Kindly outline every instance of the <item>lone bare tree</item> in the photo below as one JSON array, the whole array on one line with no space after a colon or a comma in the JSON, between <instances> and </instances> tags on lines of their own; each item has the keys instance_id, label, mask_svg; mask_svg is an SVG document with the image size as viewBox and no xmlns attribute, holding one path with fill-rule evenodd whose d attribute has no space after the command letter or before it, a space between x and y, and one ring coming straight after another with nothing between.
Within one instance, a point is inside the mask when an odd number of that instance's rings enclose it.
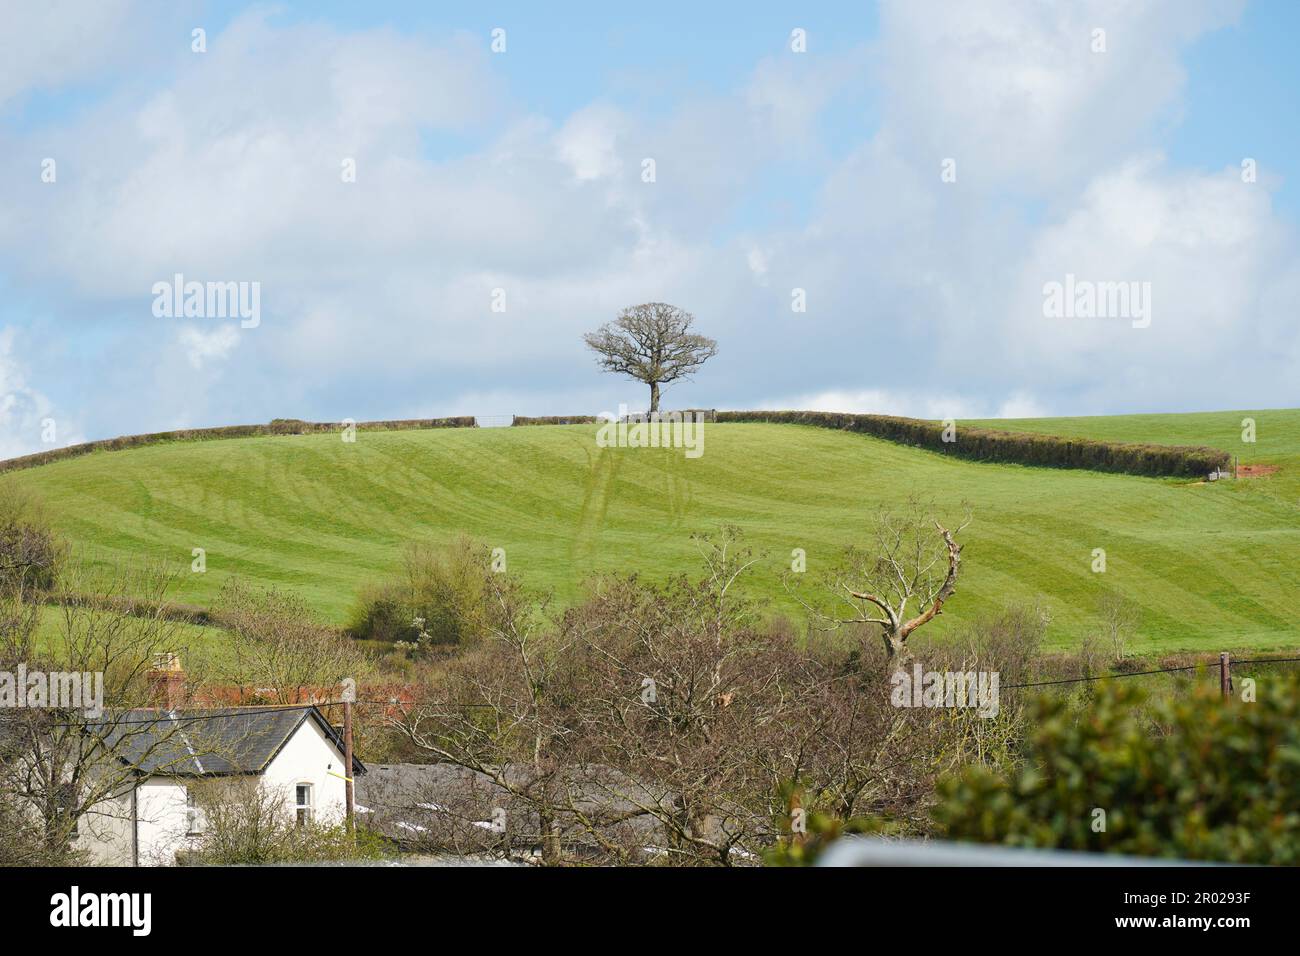
<instances>
[{"instance_id":1,"label":"lone bare tree","mask_svg":"<svg viewBox=\"0 0 1300 956\"><path fill-rule=\"evenodd\" d=\"M962 548L954 539L969 523L969 517L951 531L931 516L931 507L913 498L902 512L882 509L876 518L874 540L869 548L849 547L838 566L828 575L827 587L842 611L833 613L804 604L816 617L834 627L853 623L878 625L888 657L900 663L911 656L906 642L911 633L942 613L945 602L955 593Z\"/></svg>"},{"instance_id":2,"label":"lone bare tree","mask_svg":"<svg viewBox=\"0 0 1300 956\"><path fill-rule=\"evenodd\" d=\"M623 310L615 321L604 324L595 332L584 335L585 344L595 352L602 370L627 375L650 386L650 413L659 411L660 385L689 377L702 364L717 353L717 341L691 332L694 316L676 306L655 302L630 307Z\"/></svg>"},{"instance_id":3,"label":"lone bare tree","mask_svg":"<svg viewBox=\"0 0 1300 956\"><path fill-rule=\"evenodd\" d=\"M1122 661L1125 656L1125 649L1128 637L1140 622L1141 614L1140 606L1125 596L1117 592L1109 591L1103 593L1098 600L1098 611L1105 636L1108 640L1116 661Z\"/></svg>"}]
</instances>

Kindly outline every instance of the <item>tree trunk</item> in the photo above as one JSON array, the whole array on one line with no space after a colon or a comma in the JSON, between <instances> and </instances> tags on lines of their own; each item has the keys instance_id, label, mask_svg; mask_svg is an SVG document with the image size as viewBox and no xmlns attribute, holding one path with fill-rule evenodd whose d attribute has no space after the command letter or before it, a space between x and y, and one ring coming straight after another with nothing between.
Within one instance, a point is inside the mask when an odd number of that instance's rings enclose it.
<instances>
[{"instance_id":1,"label":"tree trunk","mask_svg":"<svg viewBox=\"0 0 1300 956\"><path fill-rule=\"evenodd\" d=\"M906 636L901 634L898 630L892 630L887 627L883 627L882 634L887 655L891 663L901 666L910 661L912 656L906 642Z\"/></svg>"},{"instance_id":2,"label":"tree trunk","mask_svg":"<svg viewBox=\"0 0 1300 956\"><path fill-rule=\"evenodd\" d=\"M660 386L658 382L650 382L651 393L650 410L651 414L659 411Z\"/></svg>"},{"instance_id":3,"label":"tree trunk","mask_svg":"<svg viewBox=\"0 0 1300 956\"><path fill-rule=\"evenodd\" d=\"M541 851L543 864L549 866L561 865L563 861L563 855L559 829L554 817L548 807L545 811L539 809L538 814L539 822Z\"/></svg>"}]
</instances>

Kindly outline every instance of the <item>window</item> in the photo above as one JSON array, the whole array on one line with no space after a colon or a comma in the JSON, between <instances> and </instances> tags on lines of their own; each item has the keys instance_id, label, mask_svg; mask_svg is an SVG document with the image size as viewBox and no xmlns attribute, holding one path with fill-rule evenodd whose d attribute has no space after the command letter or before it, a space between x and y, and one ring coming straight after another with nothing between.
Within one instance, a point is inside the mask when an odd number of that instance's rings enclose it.
<instances>
[{"instance_id":1,"label":"window","mask_svg":"<svg viewBox=\"0 0 1300 956\"><path fill-rule=\"evenodd\" d=\"M203 824L202 811L198 806L193 793L187 787L186 792L186 809L187 835L197 835L203 833Z\"/></svg>"},{"instance_id":2,"label":"window","mask_svg":"<svg viewBox=\"0 0 1300 956\"><path fill-rule=\"evenodd\" d=\"M299 827L307 826L313 819L313 786L309 784L297 784L296 789L296 822Z\"/></svg>"},{"instance_id":3,"label":"window","mask_svg":"<svg viewBox=\"0 0 1300 956\"><path fill-rule=\"evenodd\" d=\"M58 786L56 791L57 811L60 819L64 821L68 829L67 834L69 839L76 839L79 835L79 817L76 813L76 790L72 784L65 783Z\"/></svg>"}]
</instances>

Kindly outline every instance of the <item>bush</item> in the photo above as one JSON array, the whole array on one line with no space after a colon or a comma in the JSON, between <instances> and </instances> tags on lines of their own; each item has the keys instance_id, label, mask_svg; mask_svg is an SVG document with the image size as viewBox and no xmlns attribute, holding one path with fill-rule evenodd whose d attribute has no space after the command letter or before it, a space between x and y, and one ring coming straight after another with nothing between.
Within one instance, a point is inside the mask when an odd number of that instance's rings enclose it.
<instances>
[{"instance_id":1,"label":"bush","mask_svg":"<svg viewBox=\"0 0 1300 956\"><path fill-rule=\"evenodd\" d=\"M11 482L0 482L0 592L11 594L29 590L46 591L54 586L64 551L62 544L53 533L37 501L26 491Z\"/></svg>"},{"instance_id":2,"label":"bush","mask_svg":"<svg viewBox=\"0 0 1300 956\"><path fill-rule=\"evenodd\" d=\"M179 855L186 865L250 865L379 859L386 855L388 845L380 836L361 827L352 832L339 822L296 824L283 794L267 787L257 778L236 778L232 780L211 779L192 784L190 790L203 815L204 831L196 847Z\"/></svg>"},{"instance_id":3,"label":"bush","mask_svg":"<svg viewBox=\"0 0 1300 956\"><path fill-rule=\"evenodd\" d=\"M940 782L936 818L953 839L1027 847L1055 848L1242 863L1293 865L1300 863L1300 682L1292 675L1261 682L1258 702L1223 701L1212 688L1148 704L1144 691L1117 681L1101 686L1091 706L1075 716L1066 701L1053 697L1039 700L1022 767L1003 775L975 766Z\"/></svg>"},{"instance_id":4,"label":"bush","mask_svg":"<svg viewBox=\"0 0 1300 956\"><path fill-rule=\"evenodd\" d=\"M766 422L802 424L867 433L884 439L975 460L1019 463L1028 465L1085 469L1141 475L1203 478L1230 463L1230 454L1213 448L1113 442L1038 434L1020 433L960 425L954 441L944 442L942 423L892 416L790 411L737 411L716 413L717 422Z\"/></svg>"},{"instance_id":5,"label":"bush","mask_svg":"<svg viewBox=\"0 0 1300 956\"><path fill-rule=\"evenodd\" d=\"M369 587L363 591L352 611L347 629L356 638L395 642L399 641L426 646L466 646L479 641L487 626L486 575L492 573L488 550L463 534L441 549L425 543L410 544L406 549L402 577Z\"/></svg>"},{"instance_id":6,"label":"bush","mask_svg":"<svg viewBox=\"0 0 1300 956\"><path fill-rule=\"evenodd\" d=\"M419 635L413 623L415 615L408 590L401 582L391 581L366 586L359 594L350 612L344 629L352 638L381 641L387 643L415 640Z\"/></svg>"},{"instance_id":7,"label":"bush","mask_svg":"<svg viewBox=\"0 0 1300 956\"><path fill-rule=\"evenodd\" d=\"M597 416L581 415L573 416L512 416L512 426L566 425L575 424L594 424L602 420Z\"/></svg>"}]
</instances>

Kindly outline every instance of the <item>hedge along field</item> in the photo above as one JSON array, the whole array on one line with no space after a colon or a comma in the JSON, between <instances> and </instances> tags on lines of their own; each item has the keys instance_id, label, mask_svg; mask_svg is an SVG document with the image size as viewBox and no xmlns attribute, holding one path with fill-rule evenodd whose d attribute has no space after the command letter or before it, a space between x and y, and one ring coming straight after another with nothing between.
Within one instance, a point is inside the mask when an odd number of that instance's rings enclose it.
<instances>
[{"instance_id":1,"label":"hedge along field","mask_svg":"<svg viewBox=\"0 0 1300 956\"><path fill-rule=\"evenodd\" d=\"M340 434L346 426L342 423L307 422L299 419L276 419L267 424L243 425L180 430L119 437L72 445L0 461L0 473L25 469L98 452L174 443L215 440L264 435L286 435L316 433ZM456 427L474 427L474 417L363 422L349 424L355 431L378 430L383 431Z\"/></svg>"},{"instance_id":2,"label":"hedge along field","mask_svg":"<svg viewBox=\"0 0 1300 956\"><path fill-rule=\"evenodd\" d=\"M850 432L790 424L706 424L704 455L688 460L681 449L598 448L595 425L360 432L352 445L333 434L266 436L159 445L91 454L17 472L10 477L41 492L61 529L93 560L107 561L144 555L165 558L185 570L176 599L206 605L230 574L298 590L330 620L341 621L359 586L397 567L403 542L417 538L445 540L462 530L506 551L509 568L569 601L592 570L636 570L655 578L699 567L689 533L735 522L769 558L753 579L756 594L771 599L773 611L797 615L776 579L794 548L805 548L811 577L845 544L862 539L875 509L920 491L956 509L964 498L974 507L959 591L931 632L938 634L1008 601L1040 600L1052 616L1050 643L1073 647L1092 624L1102 588L1124 592L1147 608L1134 652L1300 647L1300 630L1289 608L1300 577L1300 504L1267 491L1268 480L1208 483L970 461ZM207 574L188 573L194 547L207 549ZM1091 573L1092 548L1107 549L1108 573ZM1300 411L1273 414L1300 433ZM1166 416L1173 436L1179 416Z\"/></svg>"},{"instance_id":3,"label":"hedge along field","mask_svg":"<svg viewBox=\"0 0 1300 956\"><path fill-rule=\"evenodd\" d=\"M1240 484L1240 489L1290 500L1300 500L1300 411L1289 409L1191 413L1175 415L1164 414L972 421L964 424L1064 436L1080 436L1120 442L1162 442L1210 446L1240 460L1242 465L1265 467L1270 473ZM1254 442L1243 441L1243 423L1246 419L1254 423Z\"/></svg>"},{"instance_id":4,"label":"hedge along field","mask_svg":"<svg viewBox=\"0 0 1300 956\"><path fill-rule=\"evenodd\" d=\"M718 413L717 422L773 422L811 425L863 433L901 443L979 461L992 461L1052 467L1078 468L1159 477L1204 477L1227 466L1229 458L1222 450L1206 447L1101 440L1091 437L1011 431L967 422L961 429L932 421L880 415L795 411L739 411Z\"/></svg>"}]
</instances>

